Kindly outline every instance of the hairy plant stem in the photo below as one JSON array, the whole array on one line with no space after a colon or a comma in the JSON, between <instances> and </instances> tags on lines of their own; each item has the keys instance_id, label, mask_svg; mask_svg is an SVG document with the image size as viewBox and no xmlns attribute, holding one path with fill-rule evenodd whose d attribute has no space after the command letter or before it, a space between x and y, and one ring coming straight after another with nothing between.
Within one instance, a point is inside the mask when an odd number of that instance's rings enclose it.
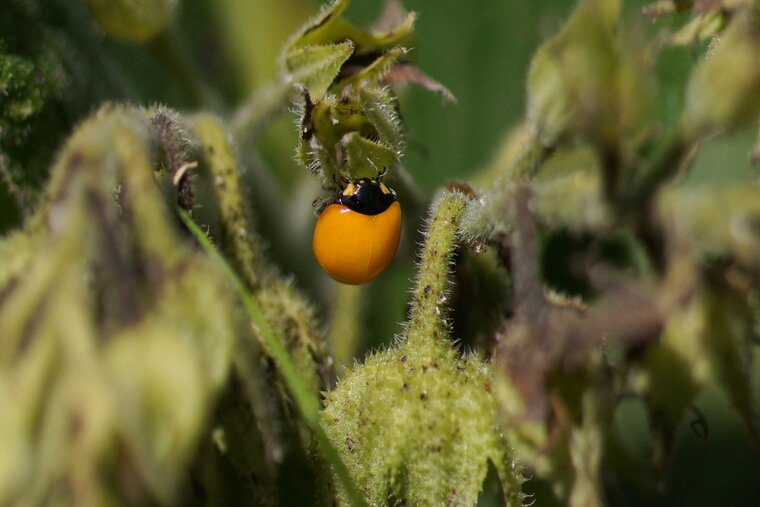
<instances>
[{"instance_id":1,"label":"hairy plant stem","mask_svg":"<svg viewBox=\"0 0 760 507\"><path fill-rule=\"evenodd\" d=\"M555 147L546 146L542 144L537 136L531 136L517 155L505 173L501 181L505 183L521 180L529 180L533 178L542 165L553 152Z\"/></svg>"},{"instance_id":2,"label":"hairy plant stem","mask_svg":"<svg viewBox=\"0 0 760 507\"><path fill-rule=\"evenodd\" d=\"M260 307L235 272L194 221L181 209L177 209L180 218L208 254L221 265L225 274L237 292L257 332L267 347L285 382L302 417L313 433L319 444L325 459L334 469L338 478L348 495L352 505L359 506L367 505L350 477L348 471L320 424L320 402L313 394L306 383L302 378L287 352L281 340L274 332L265 317Z\"/></svg>"},{"instance_id":3,"label":"hairy plant stem","mask_svg":"<svg viewBox=\"0 0 760 507\"><path fill-rule=\"evenodd\" d=\"M553 147L544 146L536 135L529 138L518 153L512 160L504 172L480 198L472 201L468 204L462 223L461 229L465 239L471 242L491 241L500 236L507 233L509 219L504 219L514 214L514 210L508 205L513 201L516 186L522 182L531 180L549 157L553 151Z\"/></svg>"},{"instance_id":4,"label":"hairy plant stem","mask_svg":"<svg viewBox=\"0 0 760 507\"><path fill-rule=\"evenodd\" d=\"M421 346L428 341L436 347L442 344L450 346L448 338L448 327L445 320L448 306L446 294L450 271L450 266L456 242L460 219L468 199L461 193L449 193L441 197L433 212L421 258L406 331L406 340L413 346Z\"/></svg>"},{"instance_id":5,"label":"hairy plant stem","mask_svg":"<svg viewBox=\"0 0 760 507\"><path fill-rule=\"evenodd\" d=\"M194 128L206 154L207 163L220 216L224 245L232 258L235 269L247 285L248 289L254 291L261 287L262 282L260 272L256 268L261 265L262 257L256 242L252 241L251 234L253 234L248 218L245 214L238 168L227 140L226 133L217 119L210 115L199 115L194 122Z\"/></svg>"}]
</instances>

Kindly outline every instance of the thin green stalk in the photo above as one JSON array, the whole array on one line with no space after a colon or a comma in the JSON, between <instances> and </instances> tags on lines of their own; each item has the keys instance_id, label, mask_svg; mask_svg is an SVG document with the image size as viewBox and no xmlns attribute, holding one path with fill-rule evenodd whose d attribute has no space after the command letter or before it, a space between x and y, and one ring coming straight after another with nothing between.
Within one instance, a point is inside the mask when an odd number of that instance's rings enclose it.
<instances>
[{"instance_id":1,"label":"thin green stalk","mask_svg":"<svg viewBox=\"0 0 760 507\"><path fill-rule=\"evenodd\" d=\"M628 212L632 210L637 210L646 209L644 205L650 204L653 197L661 186L676 175L683 168L683 162L689 152L689 145L681 137L677 136L670 142L665 150L650 171L647 172L642 180L635 188L628 200L623 203L626 207L624 211Z\"/></svg>"},{"instance_id":2,"label":"thin green stalk","mask_svg":"<svg viewBox=\"0 0 760 507\"><path fill-rule=\"evenodd\" d=\"M532 136L525 144L506 171L502 179L502 183L509 183L521 180L529 180L533 178L542 165L553 151L553 148L549 148L543 145L536 136Z\"/></svg>"},{"instance_id":3,"label":"thin green stalk","mask_svg":"<svg viewBox=\"0 0 760 507\"><path fill-rule=\"evenodd\" d=\"M231 267L202 231L183 209L178 209L179 216L207 253L219 262L228 278L232 283L251 318L252 322L276 364L304 420L314 434L326 461L333 467L339 480L347 492L352 505L363 506L367 503L350 478L348 471L320 424L320 408L318 399L311 394L307 384L301 377L281 341L275 334L263 314L261 309Z\"/></svg>"},{"instance_id":4,"label":"thin green stalk","mask_svg":"<svg viewBox=\"0 0 760 507\"><path fill-rule=\"evenodd\" d=\"M359 347L362 305L364 297L364 287L358 286L339 284L334 295L335 303L328 338L335 364L336 372L339 377L353 364L354 358Z\"/></svg>"},{"instance_id":5,"label":"thin green stalk","mask_svg":"<svg viewBox=\"0 0 760 507\"><path fill-rule=\"evenodd\" d=\"M504 172L480 198L470 201L463 217L461 229L465 240L472 242L488 241L501 234L507 233L513 213L511 206L517 186L522 182L532 180L551 154L554 149L543 146L537 137L532 136L525 143L519 152L510 163Z\"/></svg>"},{"instance_id":6,"label":"thin green stalk","mask_svg":"<svg viewBox=\"0 0 760 507\"><path fill-rule=\"evenodd\" d=\"M461 193L448 193L443 196L434 207L422 253L410 311L406 333L406 339L417 347L428 341L449 346L447 326L445 322L448 310L447 293L452 261L461 217L468 199Z\"/></svg>"}]
</instances>

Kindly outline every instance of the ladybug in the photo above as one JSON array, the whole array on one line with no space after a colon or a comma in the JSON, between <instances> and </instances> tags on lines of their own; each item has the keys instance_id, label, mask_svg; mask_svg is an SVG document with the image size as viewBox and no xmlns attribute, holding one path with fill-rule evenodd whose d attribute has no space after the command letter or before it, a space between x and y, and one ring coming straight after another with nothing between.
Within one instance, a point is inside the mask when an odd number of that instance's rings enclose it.
<instances>
[{"instance_id":1,"label":"ladybug","mask_svg":"<svg viewBox=\"0 0 760 507\"><path fill-rule=\"evenodd\" d=\"M401 210L395 194L391 189L381 182L381 177L348 181L343 189L321 213L316 223L313 236L312 248L316 259L324 271L330 276L341 283L354 285L368 282L380 274L388 265L395 255L399 243L401 227Z\"/></svg>"}]
</instances>

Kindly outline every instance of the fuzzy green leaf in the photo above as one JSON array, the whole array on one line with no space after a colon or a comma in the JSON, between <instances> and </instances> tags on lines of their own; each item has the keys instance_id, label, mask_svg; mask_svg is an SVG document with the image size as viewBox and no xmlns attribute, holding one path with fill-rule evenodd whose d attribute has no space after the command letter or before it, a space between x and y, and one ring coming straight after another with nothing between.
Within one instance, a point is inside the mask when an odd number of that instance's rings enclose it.
<instances>
[{"instance_id":1,"label":"fuzzy green leaf","mask_svg":"<svg viewBox=\"0 0 760 507\"><path fill-rule=\"evenodd\" d=\"M350 40L341 43L316 46L308 46L294 50L287 54L285 62L290 82L301 84L316 99L322 99L338 73L341 67L354 51L354 45Z\"/></svg>"},{"instance_id":2,"label":"fuzzy green leaf","mask_svg":"<svg viewBox=\"0 0 760 507\"><path fill-rule=\"evenodd\" d=\"M310 46L316 46L339 42L347 39L353 41L357 48L357 52L361 54L379 50L383 50L401 43L409 36L413 28L416 17L415 13L408 13L400 25L392 29L372 33L359 30L346 21L341 15L348 6L351 0L336 0L331 4L325 5L320 13L308 22L304 26L291 40L285 47L286 56L299 49Z\"/></svg>"},{"instance_id":3,"label":"fuzzy green leaf","mask_svg":"<svg viewBox=\"0 0 760 507\"><path fill-rule=\"evenodd\" d=\"M352 132L343 137L341 144L347 156L347 163L345 175L351 178L372 178L380 174L385 170L394 168L398 162L398 158L397 154L385 146L367 139L361 136L357 132Z\"/></svg>"},{"instance_id":4,"label":"fuzzy green leaf","mask_svg":"<svg viewBox=\"0 0 760 507\"><path fill-rule=\"evenodd\" d=\"M0 385L10 385L25 422L24 433L14 435L19 442L29 441L26 455L19 463L31 462L34 473L18 480L20 498L35 504L53 498L71 504L70 491L87 491L94 503L104 503L107 489L118 494L118 485L109 484L101 469L120 469L136 478L131 490L170 504L196 447L215 393L221 388L228 373L235 333L231 288L219 280L215 267L203 256L190 251L177 234L153 175L150 146L145 141L152 128L142 111L107 105L73 133L55 166L45 201L22 233L6 240L13 248L34 248L23 255L23 273L15 266L5 274L1 290L6 294L0 305ZM122 183L120 200L113 199L117 181ZM31 241L18 240L27 233ZM4 489L0 497L12 494ZM118 447L124 454L112 452Z\"/></svg>"},{"instance_id":5,"label":"fuzzy green leaf","mask_svg":"<svg viewBox=\"0 0 760 507\"><path fill-rule=\"evenodd\" d=\"M398 158L400 158L403 148L403 137L399 118L397 110L397 103L395 98L387 88L367 87L361 87L359 91L359 100L368 119L374 127L381 143L396 152Z\"/></svg>"}]
</instances>

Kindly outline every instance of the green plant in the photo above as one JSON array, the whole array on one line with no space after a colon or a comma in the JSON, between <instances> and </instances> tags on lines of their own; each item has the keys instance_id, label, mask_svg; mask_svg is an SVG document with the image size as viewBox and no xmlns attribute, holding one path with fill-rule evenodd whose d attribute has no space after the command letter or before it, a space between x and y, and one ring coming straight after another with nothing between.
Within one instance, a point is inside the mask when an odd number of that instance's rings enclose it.
<instances>
[{"instance_id":1,"label":"green plant","mask_svg":"<svg viewBox=\"0 0 760 507\"><path fill-rule=\"evenodd\" d=\"M760 201L750 175L710 178L700 158L714 141L753 124L760 113L760 6L755 2L656 2L643 9L652 18L676 16L666 36L649 37L619 0L579 0L563 28L537 49L528 71L526 119L505 140L492 163L465 183L449 183L428 197L403 166L405 128L398 86L411 83L453 102L453 94L412 63L416 16L389 0L373 30L359 30L344 16L350 0L334 0L283 44L278 75L242 100L199 74L174 20L184 5L173 1L53 3L49 14L34 0L11 0L0 33L0 174L2 178L0 266L0 504L181 504L281 503L459 505L491 502L590 505L669 501L677 485L672 477L685 425L707 440L711 421L740 420L752 445L758 445L757 368ZM296 104L297 128L286 136L316 207L348 179L383 176L397 191L408 224L429 207L421 240L406 226L407 241L422 241L406 319L397 337L350 366L359 354L366 289L338 287L333 307L317 296L313 275L284 276L282 250L301 262L308 254L293 209L304 199L292 177L267 174L266 137L290 102ZM673 83L654 77L689 44L698 55L689 76ZM173 105L135 106L107 99L129 95L142 86ZM156 68L156 76L134 75L112 63L119 51ZM99 48L99 31L123 42ZM31 41L17 26L34 27L40 36Z\"/></svg>"}]
</instances>

